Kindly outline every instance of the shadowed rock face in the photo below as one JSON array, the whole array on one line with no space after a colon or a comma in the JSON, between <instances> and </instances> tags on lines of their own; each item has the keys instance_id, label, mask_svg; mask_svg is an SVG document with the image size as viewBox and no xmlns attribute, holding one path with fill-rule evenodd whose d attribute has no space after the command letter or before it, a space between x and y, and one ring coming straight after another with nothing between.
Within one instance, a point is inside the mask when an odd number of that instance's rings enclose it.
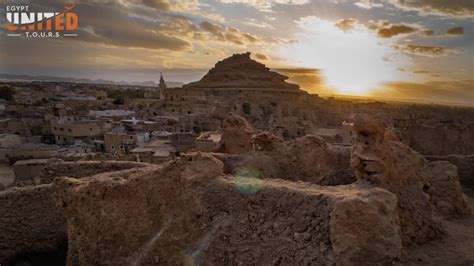
<instances>
[{"instance_id":1,"label":"shadowed rock face","mask_svg":"<svg viewBox=\"0 0 474 266\"><path fill-rule=\"evenodd\" d=\"M117 265L162 264L201 264L205 265L254 264L262 265L275 264L311 264L315 265L376 263L389 264L400 255L401 246L395 196L383 189L358 185L326 187L280 180L261 180L254 178L236 177L223 175L223 163L212 156L200 153L158 166L99 175L79 180L64 177L56 179L55 186L59 201L68 220L69 242L68 264L77 265L113 264Z\"/></svg>"},{"instance_id":2,"label":"shadowed rock face","mask_svg":"<svg viewBox=\"0 0 474 266\"><path fill-rule=\"evenodd\" d=\"M439 236L441 232L441 225L435 221L429 195L431 176L428 166L428 162L419 154L407 146L397 141L385 140L385 124L379 121L364 117L354 123L354 130L356 134L352 151L351 164L359 181L365 181L385 189L395 194L398 200L398 210L400 219L402 238L404 245L424 243Z\"/></svg>"},{"instance_id":3,"label":"shadowed rock face","mask_svg":"<svg viewBox=\"0 0 474 266\"><path fill-rule=\"evenodd\" d=\"M263 88L272 89L295 90L299 89L298 85L285 82L288 77L272 71L264 65L250 58L250 53L244 53L242 54L236 54L217 63L214 68L210 69L208 73L199 81L190 83L182 87L185 88L197 87L212 88Z\"/></svg>"}]
</instances>

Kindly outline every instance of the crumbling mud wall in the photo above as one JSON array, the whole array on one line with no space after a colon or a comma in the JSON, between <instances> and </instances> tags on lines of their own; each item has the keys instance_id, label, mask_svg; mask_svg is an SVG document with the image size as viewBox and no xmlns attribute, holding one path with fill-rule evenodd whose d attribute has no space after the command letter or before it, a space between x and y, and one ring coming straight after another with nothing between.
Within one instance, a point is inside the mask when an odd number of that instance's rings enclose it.
<instances>
[{"instance_id":1,"label":"crumbling mud wall","mask_svg":"<svg viewBox=\"0 0 474 266\"><path fill-rule=\"evenodd\" d=\"M66 162L59 160L53 161L47 164L43 171L39 174L42 183L51 183L55 177L64 176L75 178L81 178L101 173L108 172L123 170L140 167L146 167L150 164L127 161L88 161Z\"/></svg>"},{"instance_id":2,"label":"crumbling mud wall","mask_svg":"<svg viewBox=\"0 0 474 266\"><path fill-rule=\"evenodd\" d=\"M438 237L442 232L441 225L435 220L429 194L432 176L426 160L419 154L407 146L397 141L385 139L386 126L383 122L367 117L360 117L354 125L355 135L351 163L359 182L366 182L385 189L395 194L398 200L398 210L400 219L402 238L404 245L421 244Z\"/></svg>"},{"instance_id":3,"label":"crumbling mud wall","mask_svg":"<svg viewBox=\"0 0 474 266\"><path fill-rule=\"evenodd\" d=\"M61 256L65 257L67 243L66 222L60 210L56 207L51 183L46 185L31 186L19 188L11 188L0 192L0 264L7 265L22 261L35 260L46 257L61 260ZM37 263L44 263L49 264L44 261L37 261Z\"/></svg>"},{"instance_id":4,"label":"crumbling mud wall","mask_svg":"<svg viewBox=\"0 0 474 266\"><path fill-rule=\"evenodd\" d=\"M469 216L472 213L467 199L463 193L460 184L456 166L446 161L434 161L429 163L429 166L432 173L431 186L430 190L431 200L435 207L436 211L447 217L452 217L456 218Z\"/></svg>"},{"instance_id":5,"label":"crumbling mud wall","mask_svg":"<svg viewBox=\"0 0 474 266\"><path fill-rule=\"evenodd\" d=\"M55 177L67 175L75 178L79 178L105 172L111 172L119 170L147 167L151 165L141 163L112 161L102 162L67 162L57 161L49 163L40 175L42 177L41 182L50 184L31 185L25 184L21 187L11 187L0 192L0 264L25 263L39 263L43 265L63 265L66 258L67 246L67 236L66 221L54 198L55 194L51 182Z\"/></svg>"},{"instance_id":6,"label":"crumbling mud wall","mask_svg":"<svg viewBox=\"0 0 474 266\"><path fill-rule=\"evenodd\" d=\"M457 167L461 185L464 190L474 196L474 155L468 155L464 156L460 155L449 155L447 156L428 156L427 159L431 161L436 161L440 160L444 161L448 161L453 164Z\"/></svg>"},{"instance_id":7,"label":"crumbling mud wall","mask_svg":"<svg viewBox=\"0 0 474 266\"><path fill-rule=\"evenodd\" d=\"M29 180L16 182L10 186L18 187L52 183L55 177L62 176L67 176L77 178L81 178L94 175L100 173L129 169L139 167L145 167L150 164L128 161L77 161L71 162L58 159L50 159L43 169L36 174L38 175Z\"/></svg>"},{"instance_id":8,"label":"crumbling mud wall","mask_svg":"<svg viewBox=\"0 0 474 266\"><path fill-rule=\"evenodd\" d=\"M243 155L216 154L215 156L224 162L225 168L225 172L233 175L263 178L276 178L285 179L293 181L302 181L316 184L333 185L349 184L355 182L355 178L350 170L350 148L346 147L331 145L327 143L320 137L313 135L308 135L289 141L285 141L268 132L264 132L253 136L252 142L253 150Z\"/></svg>"},{"instance_id":9,"label":"crumbling mud wall","mask_svg":"<svg viewBox=\"0 0 474 266\"><path fill-rule=\"evenodd\" d=\"M409 145L419 152L425 155L436 156L448 155L452 154L469 155L474 153L474 142L472 141L474 138L474 124L461 125L457 125L453 123L447 124L442 124L431 126L420 124L414 121L411 126L403 130L404 134L404 138L408 145Z\"/></svg>"},{"instance_id":10,"label":"crumbling mud wall","mask_svg":"<svg viewBox=\"0 0 474 266\"><path fill-rule=\"evenodd\" d=\"M241 154L249 152L252 148L252 136L254 131L252 127L245 118L236 114L229 113L227 117L223 122L223 132L221 140L218 147L216 151L229 154Z\"/></svg>"},{"instance_id":11,"label":"crumbling mud wall","mask_svg":"<svg viewBox=\"0 0 474 266\"><path fill-rule=\"evenodd\" d=\"M246 265L290 264L337 265L360 264L390 264L401 255L401 245L395 195L383 189L359 185L324 187L305 183L280 180L229 176L223 174L224 163L209 155L200 153L157 166L104 174L78 180L64 177L55 179L55 189L59 197L58 204L63 209L68 222L69 236L68 265L112 264L117 265L161 264Z\"/></svg>"}]
</instances>

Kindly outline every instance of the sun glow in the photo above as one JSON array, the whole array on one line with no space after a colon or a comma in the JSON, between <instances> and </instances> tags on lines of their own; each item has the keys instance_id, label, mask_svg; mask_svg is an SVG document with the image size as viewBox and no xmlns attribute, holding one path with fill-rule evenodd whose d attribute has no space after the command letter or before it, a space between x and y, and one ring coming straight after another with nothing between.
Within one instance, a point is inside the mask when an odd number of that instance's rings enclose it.
<instances>
[{"instance_id":1,"label":"sun glow","mask_svg":"<svg viewBox=\"0 0 474 266\"><path fill-rule=\"evenodd\" d=\"M339 94L367 96L384 82L396 80L400 80L402 73L398 70L401 58L396 58L396 54L392 47L393 41L382 40L362 25L358 25L347 31L343 31L336 27L333 22L310 16L297 21L300 30L297 34L297 43L285 47L280 50L282 56L292 63L303 67L318 68L322 69L326 85Z\"/></svg>"}]
</instances>

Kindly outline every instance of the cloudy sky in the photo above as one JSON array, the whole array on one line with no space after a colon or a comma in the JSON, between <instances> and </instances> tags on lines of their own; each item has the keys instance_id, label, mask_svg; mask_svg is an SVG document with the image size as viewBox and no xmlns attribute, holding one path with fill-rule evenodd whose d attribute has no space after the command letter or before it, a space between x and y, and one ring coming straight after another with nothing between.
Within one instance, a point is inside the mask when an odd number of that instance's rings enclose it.
<instances>
[{"instance_id":1,"label":"cloudy sky","mask_svg":"<svg viewBox=\"0 0 474 266\"><path fill-rule=\"evenodd\" d=\"M0 73L61 76L83 78L135 81L157 80L161 70L168 80L187 82L199 79L215 62L233 54L250 51L254 58L288 76L306 90L313 93L355 95L440 102L474 103L474 0L185 0L181 1L163 0L6 0L0 7ZM62 10L66 4L75 4L79 20L78 37L46 39L30 39L6 36L5 6L21 3L30 5L31 11Z\"/></svg>"}]
</instances>

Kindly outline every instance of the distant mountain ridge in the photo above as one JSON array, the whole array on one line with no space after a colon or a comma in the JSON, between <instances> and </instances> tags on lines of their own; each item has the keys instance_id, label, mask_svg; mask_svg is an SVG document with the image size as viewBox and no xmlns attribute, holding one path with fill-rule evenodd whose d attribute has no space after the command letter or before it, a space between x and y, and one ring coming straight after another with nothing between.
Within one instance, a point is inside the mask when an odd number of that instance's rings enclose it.
<instances>
[{"instance_id":1,"label":"distant mountain ridge","mask_svg":"<svg viewBox=\"0 0 474 266\"><path fill-rule=\"evenodd\" d=\"M82 78L78 79L78 78L65 77L45 76L18 75L14 74L0 74L0 80L8 80L13 81L11 80L32 81L48 81L69 82L76 83L99 84L106 84L121 85L144 86L148 86L153 87L158 86L158 83L154 81L132 82L118 81L120 82L100 79L94 80ZM166 81L167 87L181 87L185 83L172 81L170 82Z\"/></svg>"}]
</instances>

